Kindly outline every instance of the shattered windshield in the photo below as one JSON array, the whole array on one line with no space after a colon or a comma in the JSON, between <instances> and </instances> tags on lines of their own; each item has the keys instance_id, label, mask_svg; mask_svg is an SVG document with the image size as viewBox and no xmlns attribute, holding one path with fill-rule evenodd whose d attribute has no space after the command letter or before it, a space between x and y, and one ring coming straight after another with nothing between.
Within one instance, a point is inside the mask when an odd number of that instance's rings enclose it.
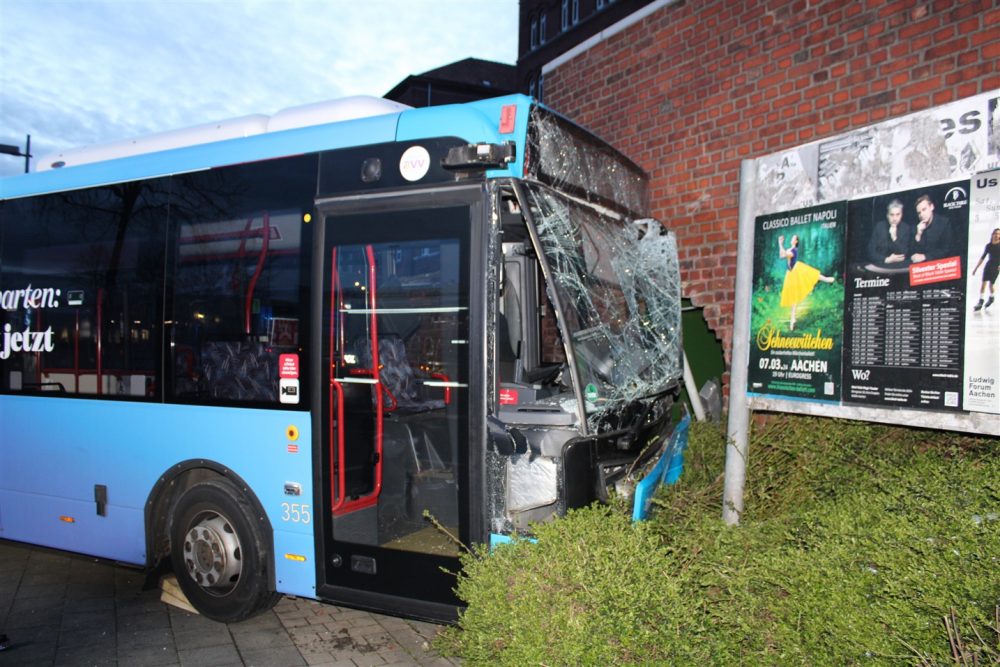
<instances>
[{"instance_id":1,"label":"shattered windshield","mask_svg":"<svg viewBox=\"0 0 1000 667\"><path fill-rule=\"evenodd\" d=\"M668 390L681 375L680 284L675 236L652 219L630 220L603 207L569 197L546 185L531 182L526 189L526 196L563 313L563 331L569 338L589 414L604 411L631 400Z\"/></svg>"},{"instance_id":2,"label":"shattered windshield","mask_svg":"<svg viewBox=\"0 0 1000 667\"><path fill-rule=\"evenodd\" d=\"M601 413L635 399L660 393L675 385L682 373L680 278L675 235L648 217L647 177L639 167L603 142L542 107L532 109L527 150L526 198L557 299L562 311L562 329L574 358L589 421L595 423Z\"/></svg>"},{"instance_id":3,"label":"shattered windshield","mask_svg":"<svg viewBox=\"0 0 1000 667\"><path fill-rule=\"evenodd\" d=\"M529 131L526 161L529 179L548 185L569 196L616 211L630 218L640 218L648 216L648 196L647 177L640 168L623 155L585 131L547 110L537 106L532 109Z\"/></svg>"}]
</instances>

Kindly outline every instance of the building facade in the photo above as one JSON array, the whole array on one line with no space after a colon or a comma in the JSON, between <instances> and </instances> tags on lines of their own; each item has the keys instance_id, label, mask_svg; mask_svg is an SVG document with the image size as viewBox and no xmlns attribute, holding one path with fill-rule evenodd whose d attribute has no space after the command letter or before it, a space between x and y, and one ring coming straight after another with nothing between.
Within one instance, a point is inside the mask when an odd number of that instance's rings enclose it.
<instances>
[{"instance_id":1,"label":"building facade","mask_svg":"<svg viewBox=\"0 0 1000 667\"><path fill-rule=\"evenodd\" d=\"M643 6L585 41L553 57L542 67L545 103L608 140L651 173L653 213L679 234L684 296L703 309L709 325L723 344L728 369L731 358L736 261L740 165L742 159L759 157L861 127L1000 88L1000 1L846 2L839 0L750 2L659 0ZM539 3L522 3L522 40L525 5Z\"/></svg>"},{"instance_id":2,"label":"building facade","mask_svg":"<svg viewBox=\"0 0 1000 667\"><path fill-rule=\"evenodd\" d=\"M568 50L594 37L652 2L654 0L522 0L519 4L519 34L517 70L519 90L540 99L544 99L544 82L543 67Z\"/></svg>"}]
</instances>

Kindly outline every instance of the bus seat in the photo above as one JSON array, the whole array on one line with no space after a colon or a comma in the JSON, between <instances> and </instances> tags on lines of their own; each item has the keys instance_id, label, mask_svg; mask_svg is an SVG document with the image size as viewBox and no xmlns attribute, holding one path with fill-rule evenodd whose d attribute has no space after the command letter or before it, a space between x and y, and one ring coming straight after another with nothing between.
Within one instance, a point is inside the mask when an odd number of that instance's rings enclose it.
<instances>
[{"instance_id":1,"label":"bus seat","mask_svg":"<svg viewBox=\"0 0 1000 667\"><path fill-rule=\"evenodd\" d=\"M258 342L250 341L207 341L202 348L202 367L204 379L210 396L216 399L250 401L278 401L278 379L277 356L270 347Z\"/></svg>"},{"instance_id":2,"label":"bus seat","mask_svg":"<svg viewBox=\"0 0 1000 667\"><path fill-rule=\"evenodd\" d=\"M417 372L408 360L404 341L399 336L392 335L379 338L380 380L395 402L395 410L404 413L418 413L445 408L445 400L426 398ZM370 354L366 363L371 364Z\"/></svg>"}]
</instances>

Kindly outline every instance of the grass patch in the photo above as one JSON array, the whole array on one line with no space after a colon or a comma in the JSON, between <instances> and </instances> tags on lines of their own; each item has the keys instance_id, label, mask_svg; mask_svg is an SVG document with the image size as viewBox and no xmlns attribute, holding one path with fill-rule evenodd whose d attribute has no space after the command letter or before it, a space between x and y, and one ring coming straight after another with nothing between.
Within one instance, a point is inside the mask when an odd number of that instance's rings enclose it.
<instances>
[{"instance_id":1,"label":"grass patch","mask_svg":"<svg viewBox=\"0 0 1000 667\"><path fill-rule=\"evenodd\" d=\"M539 542L505 545L484 558L467 557L458 591L469 605L458 626L442 633L438 648L474 665L667 664L826 665L994 664L1000 661L1000 629L995 614L1000 601L1000 451L997 439L807 417L779 416L755 424L750 447L744 517L740 527L726 528L720 521L725 436L718 426L693 424L685 471L679 483L657 496L658 511L651 521L633 527L620 509L593 506L536 529Z\"/></svg>"}]
</instances>

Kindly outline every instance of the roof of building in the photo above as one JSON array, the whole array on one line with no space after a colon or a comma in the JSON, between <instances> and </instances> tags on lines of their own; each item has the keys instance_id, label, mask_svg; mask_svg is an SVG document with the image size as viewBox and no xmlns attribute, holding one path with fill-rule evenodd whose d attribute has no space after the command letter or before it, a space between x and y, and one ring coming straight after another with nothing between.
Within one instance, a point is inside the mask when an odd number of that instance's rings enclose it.
<instances>
[{"instance_id":1,"label":"roof of building","mask_svg":"<svg viewBox=\"0 0 1000 667\"><path fill-rule=\"evenodd\" d=\"M409 88L427 83L481 91L494 90L497 96L517 91L517 68L513 65L473 58L469 58L418 74L408 76L383 96L389 99L399 99Z\"/></svg>"}]
</instances>

